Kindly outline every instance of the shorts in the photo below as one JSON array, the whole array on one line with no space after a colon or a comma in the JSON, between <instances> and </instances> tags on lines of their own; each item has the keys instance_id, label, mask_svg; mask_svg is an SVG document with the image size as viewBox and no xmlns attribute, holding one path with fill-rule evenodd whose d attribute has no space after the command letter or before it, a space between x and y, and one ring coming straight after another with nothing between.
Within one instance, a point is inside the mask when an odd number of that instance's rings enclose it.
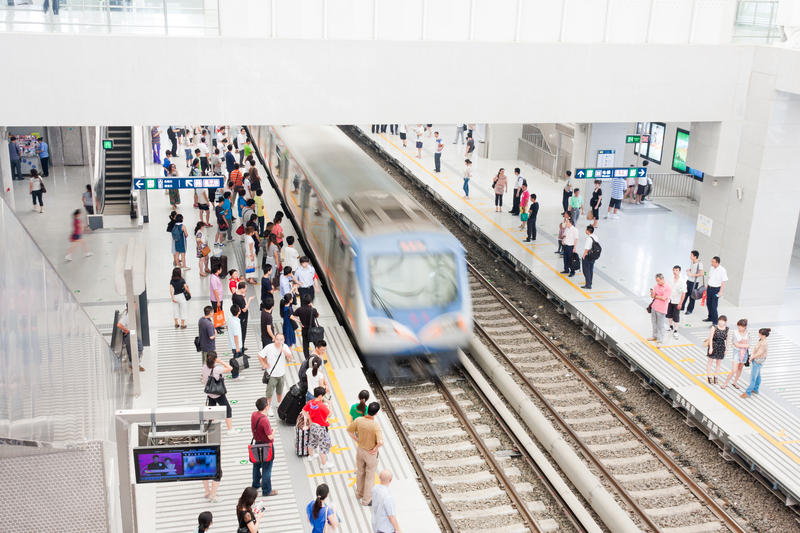
<instances>
[{"instance_id":1,"label":"shorts","mask_svg":"<svg viewBox=\"0 0 800 533\"><path fill-rule=\"evenodd\" d=\"M86 210L87 214L92 215L94 214L94 207L90 205L84 205L84 209Z\"/></svg>"},{"instance_id":2,"label":"shorts","mask_svg":"<svg viewBox=\"0 0 800 533\"><path fill-rule=\"evenodd\" d=\"M615 209L620 209L622 200L620 199L616 199L612 198L609 203L609 207Z\"/></svg>"},{"instance_id":3,"label":"shorts","mask_svg":"<svg viewBox=\"0 0 800 533\"><path fill-rule=\"evenodd\" d=\"M329 453L331 446L331 440L328 428L312 423L309 432L309 448L314 448L318 453L323 454Z\"/></svg>"},{"instance_id":4,"label":"shorts","mask_svg":"<svg viewBox=\"0 0 800 533\"><path fill-rule=\"evenodd\" d=\"M206 211L210 210L209 209L209 204L198 203L198 209Z\"/></svg>"},{"instance_id":5,"label":"shorts","mask_svg":"<svg viewBox=\"0 0 800 533\"><path fill-rule=\"evenodd\" d=\"M192 159L193 157L191 149L187 149L189 148L185 149L185 158L187 161Z\"/></svg>"},{"instance_id":6,"label":"shorts","mask_svg":"<svg viewBox=\"0 0 800 533\"><path fill-rule=\"evenodd\" d=\"M400 132L399 135L401 140L406 140L407 136L407 134L403 132Z\"/></svg>"},{"instance_id":7,"label":"shorts","mask_svg":"<svg viewBox=\"0 0 800 533\"><path fill-rule=\"evenodd\" d=\"M600 218L599 211L599 207L597 208L593 208L591 209L592 215L594 220L598 220Z\"/></svg>"},{"instance_id":8,"label":"shorts","mask_svg":"<svg viewBox=\"0 0 800 533\"><path fill-rule=\"evenodd\" d=\"M415 145L417 147L415 148L421 149L423 146L423 142L421 141L417 141Z\"/></svg>"},{"instance_id":9,"label":"shorts","mask_svg":"<svg viewBox=\"0 0 800 533\"><path fill-rule=\"evenodd\" d=\"M672 319L675 323L679 323L680 317L680 306L671 302L668 305L668 309L666 315L666 319Z\"/></svg>"},{"instance_id":10,"label":"shorts","mask_svg":"<svg viewBox=\"0 0 800 533\"><path fill-rule=\"evenodd\" d=\"M638 185L637 188L637 195L643 196L645 192L645 185Z\"/></svg>"},{"instance_id":11,"label":"shorts","mask_svg":"<svg viewBox=\"0 0 800 533\"><path fill-rule=\"evenodd\" d=\"M279 396L283 394L285 377L283 376L278 377L274 376L271 376L268 383L266 387L266 398L270 399L275 392Z\"/></svg>"},{"instance_id":12,"label":"shorts","mask_svg":"<svg viewBox=\"0 0 800 533\"><path fill-rule=\"evenodd\" d=\"M72 234L70 237L70 241L73 242L75 242L81 239L81 235L79 234Z\"/></svg>"}]
</instances>

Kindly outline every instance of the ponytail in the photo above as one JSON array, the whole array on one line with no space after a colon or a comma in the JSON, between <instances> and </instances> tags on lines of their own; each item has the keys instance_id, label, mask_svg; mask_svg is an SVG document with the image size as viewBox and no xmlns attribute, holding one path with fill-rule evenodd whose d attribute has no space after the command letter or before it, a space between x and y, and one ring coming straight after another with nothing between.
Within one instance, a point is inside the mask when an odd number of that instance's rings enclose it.
<instances>
[{"instance_id":1,"label":"ponytail","mask_svg":"<svg viewBox=\"0 0 800 533\"><path fill-rule=\"evenodd\" d=\"M327 484L323 483L318 486L316 490L316 498L313 505L312 511L312 515L314 519L318 518L320 510L322 509L325 498L327 498L329 491Z\"/></svg>"},{"instance_id":2,"label":"ponytail","mask_svg":"<svg viewBox=\"0 0 800 533\"><path fill-rule=\"evenodd\" d=\"M356 408L360 413L366 414L367 410L367 402L370 396L369 391L365 390L360 391L358 396L359 400L359 404Z\"/></svg>"}]
</instances>

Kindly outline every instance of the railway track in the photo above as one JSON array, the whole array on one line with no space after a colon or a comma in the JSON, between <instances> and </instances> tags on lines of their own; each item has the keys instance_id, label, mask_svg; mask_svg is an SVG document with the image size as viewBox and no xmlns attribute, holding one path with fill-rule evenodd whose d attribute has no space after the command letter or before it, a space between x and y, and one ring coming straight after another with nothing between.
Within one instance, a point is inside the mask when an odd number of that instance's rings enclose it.
<instances>
[{"instance_id":1,"label":"railway track","mask_svg":"<svg viewBox=\"0 0 800 533\"><path fill-rule=\"evenodd\" d=\"M443 377L433 376L419 383L375 387L400 434L440 519L443 530L464 533L472 532L511 533L521 532L584 531L569 508L527 455L489 402L466 374L458 373Z\"/></svg>"},{"instance_id":2,"label":"railway track","mask_svg":"<svg viewBox=\"0 0 800 533\"><path fill-rule=\"evenodd\" d=\"M724 531L741 532L746 531L653 440L622 410L534 324L476 269L469 265L476 331L496 358L506 368L523 390L545 407L569 442L574 444L599 477L607 481L623 503L639 516L643 526L651 530L672 533L698 533Z\"/></svg>"}]
</instances>

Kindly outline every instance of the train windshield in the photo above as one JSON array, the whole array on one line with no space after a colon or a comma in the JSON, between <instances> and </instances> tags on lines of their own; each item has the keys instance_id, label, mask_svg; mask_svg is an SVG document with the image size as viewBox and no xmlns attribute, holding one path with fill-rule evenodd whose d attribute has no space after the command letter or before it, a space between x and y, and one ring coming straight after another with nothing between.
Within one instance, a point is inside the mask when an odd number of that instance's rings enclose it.
<instances>
[{"instance_id":1,"label":"train windshield","mask_svg":"<svg viewBox=\"0 0 800 533\"><path fill-rule=\"evenodd\" d=\"M452 253L426 254L397 254L372 256L369 261L369 271L373 306L385 310L388 314L390 309L397 309L443 307L454 301L458 295L457 271L455 257Z\"/></svg>"}]
</instances>

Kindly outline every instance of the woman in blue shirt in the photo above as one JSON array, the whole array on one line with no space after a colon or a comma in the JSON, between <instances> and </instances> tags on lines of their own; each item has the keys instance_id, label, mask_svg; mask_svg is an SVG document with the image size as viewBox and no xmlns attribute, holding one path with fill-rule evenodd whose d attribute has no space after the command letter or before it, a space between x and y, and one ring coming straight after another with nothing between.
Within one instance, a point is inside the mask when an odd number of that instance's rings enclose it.
<instances>
[{"instance_id":1,"label":"woman in blue shirt","mask_svg":"<svg viewBox=\"0 0 800 533\"><path fill-rule=\"evenodd\" d=\"M312 533L324 533L326 525L330 526L329 530L336 530L339 522L335 511L329 506L324 503L329 493L328 485L324 483L318 486L316 490L316 499L308 504L306 509L308 519L312 527Z\"/></svg>"},{"instance_id":2,"label":"woman in blue shirt","mask_svg":"<svg viewBox=\"0 0 800 533\"><path fill-rule=\"evenodd\" d=\"M292 318L293 310L292 305L293 297L293 293L288 293L283 297L282 302L281 317L282 315L282 328L285 339L285 344L291 348L296 344L296 338L295 334L296 324Z\"/></svg>"}]
</instances>

